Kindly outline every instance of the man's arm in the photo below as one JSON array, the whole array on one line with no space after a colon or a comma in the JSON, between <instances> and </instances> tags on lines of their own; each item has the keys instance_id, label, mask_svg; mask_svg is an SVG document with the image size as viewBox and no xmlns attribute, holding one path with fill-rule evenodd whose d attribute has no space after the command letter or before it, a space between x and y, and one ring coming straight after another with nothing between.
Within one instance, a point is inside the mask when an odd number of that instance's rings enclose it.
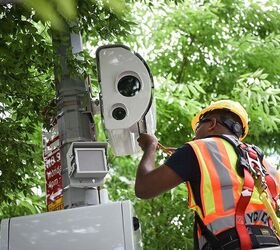
<instances>
[{"instance_id":1,"label":"man's arm","mask_svg":"<svg viewBox=\"0 0 280 250\"><path fill-rule=\"evenodd\" d=\"M146 134L141 134L138 140L140 147L143 149L144 153L138 167L136 176L135 189L136 196L140 198L146 199L154 197L168 190L169 190L183 182L182 178L175 173L172 169L165 165L160 166L159 168L155 168L155 163L156 151L158 142L156 138L150 135Z\"/></svg>"}]
</instances>

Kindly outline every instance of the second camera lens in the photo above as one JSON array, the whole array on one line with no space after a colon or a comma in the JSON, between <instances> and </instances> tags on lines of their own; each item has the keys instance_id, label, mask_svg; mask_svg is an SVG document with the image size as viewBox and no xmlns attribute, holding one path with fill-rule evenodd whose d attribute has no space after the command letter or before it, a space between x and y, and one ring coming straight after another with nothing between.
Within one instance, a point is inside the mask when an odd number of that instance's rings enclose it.
<instances>
[{"instance_id":1,"label":"second camera lens","mask_svg":"<svg viewBox=\"0 0 280 250\"><path fill-rule=\"evenodd\" d=\"M112 115L114 119L119 120L123 120L126 116L126 111L125 109L121 107L119 107L115 108L112 112Z\"/></svg>"}]
</instances>

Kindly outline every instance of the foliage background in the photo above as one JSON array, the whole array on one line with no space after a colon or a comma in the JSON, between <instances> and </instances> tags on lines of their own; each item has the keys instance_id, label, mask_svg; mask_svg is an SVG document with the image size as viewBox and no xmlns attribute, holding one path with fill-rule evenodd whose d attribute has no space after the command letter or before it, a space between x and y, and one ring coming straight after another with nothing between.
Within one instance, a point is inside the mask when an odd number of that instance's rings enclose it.
<instances>
[{"instance_id":1,"label":"foliage background","mask_svg":"<svg viewBox=\"0 0 280 250\"><path fill-rule=\"evenodd\" d=\"M85 44L84 63L77 65L84 74L91 76L94 93L98 92L95 67L95 50L97 46L109 43L123 43L141 54L148 63L154 76L157 111L157 136L164 145L177 147L193 137L190 122L197 111L214 100L228 98L241 102L250 114L250 131L247 141L258 145L269 155L277 156L279 152L280 96L279 80L280 62L280 7L278 1L182 1L99 1L89 0L71 1L65 6L59 6L59 1L29 1L16 5L0 5L0 84L1 88L0 101L0 139L2 147L0 154L0 214L0 218L36 213L45 211L44 196L44 169L42 161L41 130L48 122L45 111L52 108L50 104L55 95L53 68L56 57L52 50L51 29L61 30L61 16L69 20L79 17L78 29L82 32ZM187 195L184 184L157 198L145 201L135 198L133 187L137 163L141 155L125 157L116 157L110 155L110 173L105 185L108 189L112 200L131 200L141 221L142 233L145 249L192 249L192 212L187 209ZM96 119L99 139L105 139L100 123L100 119ZM162 164L167 156L159 151L157 164Z\"/></svg>"}]
</instances>

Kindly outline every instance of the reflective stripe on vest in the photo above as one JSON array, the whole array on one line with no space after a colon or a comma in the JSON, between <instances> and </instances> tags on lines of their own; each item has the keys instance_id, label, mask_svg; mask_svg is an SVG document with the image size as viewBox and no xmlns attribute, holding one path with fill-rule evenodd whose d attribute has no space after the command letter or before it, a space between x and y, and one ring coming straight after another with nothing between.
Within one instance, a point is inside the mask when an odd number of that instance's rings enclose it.
<instances>
[{"instance_id":1,"label":"reflective stripe on vest","mask_svg":"<svg viewBox=\"0 0 280 250\"><path fill-rule=\"evenodd\" d=\"M219 218L215 220L207 225L208 229L212 231L215 234L217 234L224 230L225 227L234 227L235 225L235 217L234 215L230 215L222 218ZM250 212L245 214L245 218L247 226L248 225L254 225L256 224L269 225L268 216L268 215L265 211L261 210L257 210L257 211Z\"/></svg>"},{"instance_id":2,"label":"reflective stripe on vest","mask_svg":"<svg viewBox=\"0 0 280 250\"><path fill-rule=\"evenodd\" d=\"M189 142L195 153L199 164L201 175L200 192L202 207L200 208L195 202L191 188L191 184L187 183L189 199L189 207L197 211L205 225L215 234L235 226L234 219L235 211L235 207L239 199L244 180L238 174L236 168L237 160L237 156L232 145L225 140L217 137L208 138ZM255 213L255 217L258 210L263 211L266 209L260 200L259 195L255 188L246 212L249 216L245 221L250 224L267 224L267 222L263 223L262 220L256 220L250 221L250 215L250 214Z\"/></svg>"},{"instance_id":3,"label":"reflective stripe on vest","mask_svg":"<svg viewBox=\"0 0 280 250\"><path fill-rule=\"evenodd\" d=\"M230 215L225 217L216 219L216 220L211 223L207 225L207 228L213 232L215 234L217 234L223 231L225 227L234 227L235 225L235 217L234 215ZM267 213L262 210L257 210L259 211L255 211L248 213L246 213L245 217L246 223L247 225L258 224L269 226L269 218ZM206 240L204 236L201 236L198 241L200 249L202 248L207 241Z\"/></svg>"},{"instance_id":4,"label":"reflective stripe on vest","mask_svg":"<svg viewBox=\"0 0 280 250\"><path fill-rule=\"evenodd\" d=\"M236 167L237 157L233 148L228 142L220 138L206 138L208 139L196 140L189 143L192 147L197 157L199 164L201 175L200 193L202 204L202 208L201 215L204 217L202 221L206 224L210 223L218 217L222 217L234 213L235 205L237 203L242 187L243 182L236 172ZM196 210L200 210L198 207Z\"/></svg>"}]
</instances>

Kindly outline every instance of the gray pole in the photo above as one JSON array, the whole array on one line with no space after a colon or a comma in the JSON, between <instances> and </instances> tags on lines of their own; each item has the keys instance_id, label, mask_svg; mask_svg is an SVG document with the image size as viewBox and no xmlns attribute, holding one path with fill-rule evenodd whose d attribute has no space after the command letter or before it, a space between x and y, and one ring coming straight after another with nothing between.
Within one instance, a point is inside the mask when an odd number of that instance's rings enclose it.
<instances>
[{"instance_id":1,"label":"gray pole","mask_svg":"<svg viewBox=\"0 0 280 250\"><path fill-rule=\"evenodd\" d=\"M57 59L55 67L55 80L57 96L57 107L58 113L57 117L60 142L60 147L62 171L63 192L64 202L64 208L68 208L88 205L87 200L92 200L92 196L94 196L94 189L86 189L71 187L69 185L69 181L66 158L66 154L72 142L83 141L95 141L95 135L94 126L91 109L90 83L77 73L73 73L69 68L69 64L67 62L67 56L70 53L74 54L82 50L81 34L71 34L68 25L65 25L65 30L62 32L53 32L52 40Z\"/></svg>"}]
</instances>

